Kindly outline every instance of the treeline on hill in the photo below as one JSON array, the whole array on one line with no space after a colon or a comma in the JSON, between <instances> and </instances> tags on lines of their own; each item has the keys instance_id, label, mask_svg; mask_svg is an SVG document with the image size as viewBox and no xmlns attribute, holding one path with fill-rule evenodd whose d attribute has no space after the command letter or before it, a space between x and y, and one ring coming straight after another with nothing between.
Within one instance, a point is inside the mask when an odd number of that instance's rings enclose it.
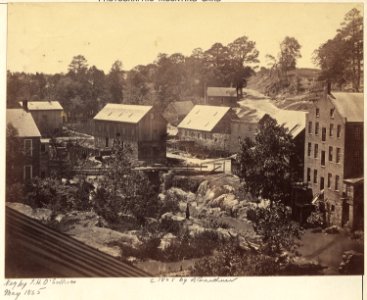
<instances>
[{"instance_id":1,"label":"treeline on hill","mask_svg":"<svg viewBox=\"0 0 367 300\"><path fill-rule=\"evenodd\" d=\"M95 66L89 66L86 58L81 55L75 56L70 63L66 74L60 74L48 75L40 73L32 74L7 72L7 95L8 107L18 107L17 102L24 99L37 100L51 99L60 101L72 120L92 117L107 102L118 103L147 104L155 105L160 109L164 109L169 102L185 99L191 99L197 102L204 97L205 86L232 86L240 89L246 85L246 81L254 72L253 65L257 63L259 53L255 46L255 42L249 40L245 35L226 45L216 43L209 49L204 51L200 48L195 48L190 56L185 56L179 53L169 55L160 53L154 63L146 65L139 65L129 71L123 71L122 61L116 61L107 75Z\"/></svg>"},{"instance_id":2,"label":"treeline on hill","mask_svg":"<svg viewBox=\"0 0 367 300\"><path fill-rule=\"evenodd\" d=\"M301 57L300 50L301 46L295 38L291 37L286 37L280 45L280 50L277 56L267 55L267 67L262 67L256 75L249 80L249 87L256 89L270 96L275 97L281 94L284 95L311 94L322 89L322 82L329 81L332 85L332 89L356 92L363 92L363 18L360 11L354 8L346 14L344 19L334 38L330 39L321 45L314 51L313 60L315 65L319 66L321 70L313 69L296 69L296 59Z\"/></svg>"},{"instance_id":3,"label":"treeline on hill","mask_svg":"<svg viewBox=\"0 0 367 300\"><path fill-rule=\"evenodd\" d=\"M243 87L249 86L270 96L285 94L295 95L320 89L321 81L330 81L334 89L358 92L363 90L363 17L357 8L348 12L335 37L327 41L314 51L314 63L320 67L322 71L311 69L296 69L297 59L301 57L301 46L295 37L286 37L280 44L278 56L267 55L267 67L262 67L256 74L259 52L256 48L256 43L245 36L239 37L227 45L215 43L207 50L196 48L189 57L179 53L169 54L159 54L153 63L146 65L139 65L128 71L123 70L122 61L116 61L107 74L95 66L89 66L86 58L80 54L74 57L68 67L68 72L51 75L40 73L30 74L7 71L7 107L18 107L17 102L24 99L37 100L53 99L59 101L63 106L71 122L87 120L94 116L105 103L153 104L163 111L170 101L191 100L199 104L202 100L207 86L229 86L236 87L240 93Z\"/></svg>"}]
</instances>

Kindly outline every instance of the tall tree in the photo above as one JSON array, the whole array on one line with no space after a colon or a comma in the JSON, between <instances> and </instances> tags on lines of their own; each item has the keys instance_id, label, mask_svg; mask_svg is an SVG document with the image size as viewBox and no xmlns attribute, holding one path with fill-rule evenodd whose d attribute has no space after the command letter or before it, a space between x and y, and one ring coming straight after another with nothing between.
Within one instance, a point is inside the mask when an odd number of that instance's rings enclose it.
<instances>
[{"instance_id":1,"label":"tall tree","mask_svg":"<svg viewBox=\"0 0 367 300\"><path fill-rule=\"evenodd\" d=\"M132 149L126 145L123 146L119 145L116 149L114 156L110 164L109 171L104 178L100 181L94 197L94 207L96 212L107 218L111 223L119 223L119 217L121 213L130 213L135 217L138 224L144 225L146 218L153 216L158 212L158 198L153 188L145 174L139 171L133 170L135 164L132 158Z\"/></svg>"},{"instance_id":2,"label":"tall tree","mask_svg":"<svg viewBox=\"0 0 367 300\"><path fill-rule=\"evenodd\" d=\"M330 39L324 43L317 49L314 52L314 61L321 69L320 79L327 80L338 85L341 87L348 82L352 84L352 87L355 92L360 92L361 78L363 78L363 18L360 11L358 9L354 8L345 15L344 22L341 23L341 27L337 32L334 38Z\"/></svg>"},{"instance_id":3,"label":"tall tree","mask_svg":"<svg viewBox=\"0 0 367 300\"><path fill-rule=\"evenodd\" d=\"M74 56L71 62L68 67L68 70L70 74L75 75L85 75L88 69L88 64L86 58L82 55L76 55L78 56Z\"/></svg>"},{"instance_id":4,"label":"tall tree","mask_svg":"<svg viewBox=\"0 0 367 300\"><path fill-rule=\"evenodd\" d=\"M286 72L292 70L296 69L296 62L298 58L302 58L300 52L301 46L297 40L293 37L288 37L287 35L280 45L279 62L280 67Z\"/></svg>"},{"instance_id":5,"label":"tall tree","mask_svg":"<svg viewBox=\"0 0 367 300\"><path fill-rule=\"evenodd\" d=\"M264 199L269 199L271 202L288 201L290 196L291 188L292 171L290 161L295 148L292 138L287 129L277 124L276 120L267 115L259 122L259 131L255 138L254 143L247 139L242 145L242 149L239 156L239 162L241 166L240 176L244 183L245 191L249 192L256 196L260 197Z\"/></svg>"},{"instance_id":6,"label":"tall tree","mask_svg":"<svg viewBox=\"0 0 367 300\"><path fill-rule=\"evenodd\" d=\"M111 102L116 103L122 103L124 97L123 93L124 87L124 75L123 66L121 61L118 60L114 62L108 75L109 89L109 90L111 97Z\"/></svg>"},{"instance_id":7,"label":"tall tree","mask_svg":"<svg viewBox=\"0 0 367 300\"><path fill-rule=\"evenodd\" d=\"M256 48L256 44L254 41L250 41L247 36L242 36L228 45L232 71L231 69L231 81L232 85L236 86L238 92L242 93L242 88L246 86L246 82L249 77L254 74L253 66L259 62L258 58L259 52Z\"/></svg>"}]
</instances>

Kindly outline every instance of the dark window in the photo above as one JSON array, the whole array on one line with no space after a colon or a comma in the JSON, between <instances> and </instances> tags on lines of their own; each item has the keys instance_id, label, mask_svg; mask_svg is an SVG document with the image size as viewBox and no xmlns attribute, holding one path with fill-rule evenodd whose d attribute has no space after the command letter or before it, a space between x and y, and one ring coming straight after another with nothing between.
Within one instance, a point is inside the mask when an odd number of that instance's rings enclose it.
<instances>
[{"instance_id":1,"label":"dark window","mask_svg":"<svg viewBox=\"0 0 367 300\"><path fill-rule=\"evenodd\" d=\"M41 152L44 153L46 152L46 145L43 143L41 143Z\"/></svg>"},{"instance_id":2,"label":"dark window","mask_svg":"<svg viewBox=\"0 0 367 300\"><path fill-rule=\"evenodd\" d=\"M339 163L341 162L341 148L336 148L336 162Z\"/></svg>"},{"instance_id":3,"label":"dark window","mask_svg":"<svg viewBox=\"0 0 367 300\"><path fill-rule=\"evenodd\" d=\"M27 180L31 180L32 178L32 165L28 165L24 166L24 178L27 182Z\"/></svg>"},{"instance_id":4,"label":"dark window","mask_svg":"<svg viewBox=\"0 0 367 300\"><path fill-rule=\"evenodd\" d=\"M109 145L109 140L107 136L105 139L105 147L107 148Z\"/></svg>"},{"instance_id":5,"label":"dark window","mask_svg":"<svg viewBox=\"0 0 367 300\"><path fill-rule=\"evenodd\" d=\"M308 130L309 134L312 134L312 123L313 122L309 121L308 126Z\"/></svg>"},{"instance_id":6,"label":"dark window","mask_svg":"<svg viewBox=\"0 0 367 300\"><path fill-rule=\"evenodd\" d=\"M316 135L319 134L319 124L317 121L315 124L315 133Z\"/></svg>"},{"instance_id":7,"label":"dark window","mask_svg":"<svg viewBox=\"0 0 367 300\"><path fill-rule=\"evenodd\" d=\"M340 138L341 132L341 125L337 125L337 138Z\"/></svg>"},{"instance_id":8,"label":"dark window","mask_svg":"<svg viewBox=\"0 0 367 300\"><path fill-rule=\"evenodd\" d=\"M307 152L308 156L311 156L311 147L312 147L311 143L308 143L308 147Z\"/></svg>"},{"instance_id":9,"label":"dark window","mask_svg":"<svg viewBox=\"0 0 367 300\"><path fill-rule=\"evenodd\" d=\"M333 147L330 146L329 149L329 161L332 161L333 159Z\"/></svg>"},{"instance_id":10,"label":"dark window","mask_svg":"<svg viewBox=\"0 0 367 300\"><path fill-rule=\"evenodd\" d=\"M32 148L32 140L30 139L25 139L24 142L24 152L26 156L32 156L33 153Z\"/></svg>"},{"instance_id":11,"label":"dark window","mask_svg":"<svg viewBox=\"0 0 367 300\"><path fill-rule=\"evenodd\" d=\"M321 151L321 165L324 166L325 166L325 151Z\"/></svg>"},{"instance_id":12,"label":"dark window","mask_svg":"<svg viewBox=\"0 0 367 300\"><path fill-rule=\"evenodd\" d=\"M335 113L335 108L331 108L333 109L330 109L330 118L332 118L333 120Z\"/></svg>"},{"instance_id":13,"label":"dark window","mask_svg":"<svg viewBox=\"0 0 367 300\"><path fill-rule=\"evenodd\" d=\"M331 205L331 211L334 212L335 210L335 205Z\"/></svg>"},{"instance_id":14,"label":"dark window","mask_svg":"<svg viewBox=\"0 0 367 300\"><path fill-rule=\"evenodd\" d=\"M329 130L329 134L332 138L334 131L334 124L330 124Z\"/></svg>"},{"instance_id":15,"label":"dark window","mask_svg":"<svg viewBox=\"0 0 367 300\"><path fill-rule=\"evenodd\" d=\"M322 141L326 141L326 129L324 126L322 129Z\"/></svg>"},{"instance_id":16,"label":"dark window","mask_svg":"<svg viewBox=\"0 0 367 300\"><path fill-rule=\"evenodd\" d=\"M313 177L314 183L317 183L317 171L315 168L314 173L314 179Z\"/></svg>"},{"instance_id":17,"label":"dark window","mask_svg":"<svg viewBox=\"0 0 367 300\"><path fill-rule=\"evenodd\" d=\"M320 177L320 190L323 190L324 188L324 177Z\"/></svg>"},{"instance_id":18,"label":"dark window","mask_svg":"<svg viewBox=\"0 0 367 300\"><path fill-rule=\"evenodd\" d=\"M339 177L337 174L335 177L335 190L339 190Z\"/></svg>"},{"instance_id":19,"label":"dark window","mask_svg":"<svg viewBox=\"0 0 367 300\"><path fill-rule=\"evenodd\" d=\"M316 117L319 118L320 116L320 112L319 108L316 108Z\"/></svg>"},{"instance_id":20,"label":"dark window","mask_svg":"<svg viewBox=\"0 0 367 300\"><path fill-rule=\"evenodd\" d=\"M314 158L317 158L318 156L318 144L315 144L314 147Z\"/></svg>"},{"instance_id":21,"label":"dark window","mask_svg":"<svg viewBox=\"0 0 367 300\"><path fill-rule=\"evenodd\" d=\"M309 168L307 168L307 182L310 182L311 180L311 169Z\"/></svg>"},{"instance_id":22,"label":"dark window","mask_svg":"<svg viewBox=\"0 0 367 300\"><path fill-rule=\"evenodd\" d=\"M331 186L332 174L330 173L328 173L327 187L330 188L331 188Z\"/></svg>"}]
</instances>

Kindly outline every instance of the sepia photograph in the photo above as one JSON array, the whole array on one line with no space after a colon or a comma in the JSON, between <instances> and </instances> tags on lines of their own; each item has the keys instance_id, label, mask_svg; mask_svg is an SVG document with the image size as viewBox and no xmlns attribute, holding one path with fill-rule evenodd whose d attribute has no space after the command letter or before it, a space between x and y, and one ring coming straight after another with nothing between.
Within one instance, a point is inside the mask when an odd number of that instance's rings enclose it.
<instances>
[{"instance_id":1,"label":"sepia photograph","mask_svg":"<svg viewBox=\"0 0 367 300\"><path fill-rule=\"evenodd\" d=\"M290 276L364 275L364 3L341 3L8 3L7 9L6 89L5 198L5 278L93 278L112 277L223 278L263 276Z\"/></svg>"}]
</instances>

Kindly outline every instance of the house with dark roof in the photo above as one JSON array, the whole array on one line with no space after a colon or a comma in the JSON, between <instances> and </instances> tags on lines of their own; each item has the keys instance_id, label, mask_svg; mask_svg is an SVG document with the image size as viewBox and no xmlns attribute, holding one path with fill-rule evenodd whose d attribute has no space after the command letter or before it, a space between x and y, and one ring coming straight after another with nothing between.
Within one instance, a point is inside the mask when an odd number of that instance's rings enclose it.
<instances>
[{"instance_id":1,"label":"house with dark roof","mask_svg":"<svg viewBox=\"0 0 367 300\"><path fill-rule=\"evenodd\" d=\"M229 151L230 147L229 145L231 129L231 120L236 117L230 107L203 105L195 105L194 107L178 126L178 136L180 140L193 141L200 145L210 149L224 151Z\"/></svg>"},{"instance_id":2,"label":"house with dark roof","mask_svg":"<svg viewBox=\"0 0 367 300\"><path fill-rule=\"evenodd\" d=\"M228 87L207 87L206 96L206 105L222 106L235 107L237 106L238 96L237 90L236 88Z\"/></svg>"},{"instance_id":3,"label":"house with dark roof","mask_svg":"<svg viewBox=\"0 0 367 300\"><path fill-rule=\"evenodd\" d=\"M176 126L178 125L191 110L194 106L193 102L191 101L177 101L169 103L163 114L165 118L171 125Z\"/></svg>"},{"instance_id":4,"label":"house with dark roof","mask_svg":"<svg viewBox=\"0 0 367 300\"><path fill-rule=\"evenodd\" d=\"M349 195L354 194L347 190L355 183L355 179L363 178L363 137L364 115L364 99L362 93L332 93L325 91L324 95L312 105L306 116L304 181L312 190L313 194L322 200L325 206L327 214L327 222L341 226L348 224L352 226L357 223L361 224L360 216L354 213L363 210L363 197L357 201L351 200Z\"/></svg>"},{"instance_id":5,"label":"house with dark roof","mask_svg":"<svg viewBox=\"0 0 367 300\"><path fill-rule=\"evenodd\" d=\"M23 108L23 109L30 112L34 120L42 135L42 136L47 137L53 136L61 130L64 119L64 113L63 108L58 101L29 101L25 100L19 103Z\"/></svg>"},{"instance_id":6,"label":"house with dark roof","mask_svg":"<svg viewBox=\"0 0 367 300\"><path fill-rule=\"evenodd\" d=\"M35 122L30 112L28 112L22 109L7 109L6 114L6 121L8 125L10 125L16 129L16 134L13 138L17 139L21 148L19 151L19 159L12 161L7 161L7 166L10 166L10 171L14 177L19 182L25 182L30 180L34 177L39 176L40 170L40 160L41 134L37 127ZM6 143L10 143L9 139Z\"/></svg>"},{"instance_id":7,"label":"house with dark roof","mask_svg":"<svg viewBox=\"0 0 367 300\"><path fill-rule=\"evenodd\" d=\"M115 145L125 146L129 145L133 150L133 155L137 160L148 161L158 161L166 158L166 144L167 122L153 106L118 104L109 103L100 111L96 115L93 120L94 124L94 129L95 145L97 149L104 150L111 150Z\"/></svg>"}]
</instances>

